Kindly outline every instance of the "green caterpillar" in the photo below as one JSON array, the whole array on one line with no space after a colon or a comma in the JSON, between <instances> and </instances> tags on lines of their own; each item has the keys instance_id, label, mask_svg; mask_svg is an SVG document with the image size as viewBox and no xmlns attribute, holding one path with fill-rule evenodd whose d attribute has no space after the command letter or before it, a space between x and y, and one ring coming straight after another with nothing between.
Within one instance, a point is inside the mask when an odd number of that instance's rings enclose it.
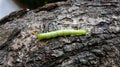
<instances>
[{"instance_id":1,"label":"green caterpillar","mask_svg":"<svg viewBox=\"0 0 120 67\"><path fill-rule=\"evenodd\" d=\"M48 39L49 39L61 36L74 35L86 35L87 34L87 30L59 30L51 32L50 32L38 34L37 37L39 40Z\"/></svg>"}]
</instances>

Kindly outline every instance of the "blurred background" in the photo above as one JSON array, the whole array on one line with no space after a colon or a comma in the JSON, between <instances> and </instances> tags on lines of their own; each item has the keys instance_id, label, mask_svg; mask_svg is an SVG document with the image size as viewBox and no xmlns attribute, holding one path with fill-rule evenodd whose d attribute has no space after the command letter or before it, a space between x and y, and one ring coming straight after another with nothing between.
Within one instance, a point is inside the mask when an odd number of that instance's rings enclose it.
<instances>
[{"instance_id":1,"label":"blurred background","mask_svg":"<svg viewBox=\"0 0 120 67\"><path fill-rule=\"evenodd\" d=\"M6 16L6 15L10 15L8 14L14 11L16 11L21 9L23 8L19 5L20 4L13 0L0 0L0 19Z\"/></svg>"},{"instance_id":2,"label":"blurred background","mask_svg":"<svg viewBox=\"0 0 120 67\"><path fill-rule=\"evenodd\" d=\"M66 0L0 0L0 19L6 16L7 14L8 16L11 12L19 10L25 8L34 9L38 7L42 6L48 3L56 2L61 1L68 1Z\"/></svg>"}]
</instances>

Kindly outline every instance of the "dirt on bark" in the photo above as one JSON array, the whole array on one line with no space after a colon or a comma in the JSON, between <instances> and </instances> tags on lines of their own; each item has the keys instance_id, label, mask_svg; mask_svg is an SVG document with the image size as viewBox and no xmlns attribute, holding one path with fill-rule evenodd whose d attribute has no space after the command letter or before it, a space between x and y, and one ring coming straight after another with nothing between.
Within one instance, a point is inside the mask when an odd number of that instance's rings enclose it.
<instances>
[{"instance_id":1,"label":"dirt on bark","mask_svg":"<svg viewBox=\"0 0 120 67\"><path fill-rule=\"evenodd\" d=\"M68 0L69 4L66 5L66 3L61 5L61 3L55 3L50 7L55 7L54 9L52 8L48 10L47 9L43 10L40 8L34 10L30 10L30 11L26 10L18 11L13 13L1 20L0 21L0 66L3 67L120 67L120 15L120 4L119 0ZM41 33L49 32L52 31L59 30L62 29L77 29L75 30L82 29L87 29L89 33L85 36L69 36L59 37L47 40L41 40L41 41L37 39L36 34Z\"/></svg>"}]
</instances>

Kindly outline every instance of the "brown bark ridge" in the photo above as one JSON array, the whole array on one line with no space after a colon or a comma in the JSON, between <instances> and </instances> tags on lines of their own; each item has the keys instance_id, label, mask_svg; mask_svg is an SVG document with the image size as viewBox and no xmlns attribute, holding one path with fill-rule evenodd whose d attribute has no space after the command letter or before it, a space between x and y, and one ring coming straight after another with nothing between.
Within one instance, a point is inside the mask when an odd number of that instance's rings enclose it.
<instances>
[{"instance_id":1,"label":"brown bark ridge","mask_svg":"<svg viewBox=\"0 0 120 67\"><path fill-rule=\"evenodd\" d=\"M4 22L5 20L5 23L0 25L0 66L3 67L120 67L120 4L119 0L69 0L70 3L71 1L71 5L64 5L64 4L54 9L48 11L44 10L35 12L35 10L32 10L27 12L21 17L6 21L6 19L3 19L0 23ZM36 36L35 34L38 33L48 32L50 31L59 30L62 29L86 29L90 32L85 36L69 36L59 37L47 40L43 40L39 41Z\"/></svg>"}]
</instances>

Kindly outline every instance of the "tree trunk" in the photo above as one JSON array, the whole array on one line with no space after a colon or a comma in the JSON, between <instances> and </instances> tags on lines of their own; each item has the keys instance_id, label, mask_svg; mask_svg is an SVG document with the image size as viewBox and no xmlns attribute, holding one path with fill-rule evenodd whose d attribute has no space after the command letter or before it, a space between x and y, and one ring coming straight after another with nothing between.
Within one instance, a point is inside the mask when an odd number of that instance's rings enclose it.
<instances>
[{"instance_id":1,"label":"tree trunk","mask_svg":"<svg viewBox=\"0 0 120 67\"><path fill-rule=\"evenodd\" d=\"M13 13L8 16L0 21L0 51L0 63L1 67L9 66L12 67L120 67L120 15L120 2L116 0L105 1L103 0L69 0L70 5L67 4L62 2L63 3L52 3L53 5L51 6L44 9L48 10L46 9L48 8L49 10L50 11L45 11L41 10L41 8L29 11L24 10L16 12ZM38 40L36 36L36 34L41 33L43 33L51 31L59 30L62 29L87 29L89 33L85 36L75 36L75 35L60 37L54 38L47 40ZM51 7L55 7L53 6L57 6L57 7L53 9L49 9Z\"/></svg>"}]
</instances>

